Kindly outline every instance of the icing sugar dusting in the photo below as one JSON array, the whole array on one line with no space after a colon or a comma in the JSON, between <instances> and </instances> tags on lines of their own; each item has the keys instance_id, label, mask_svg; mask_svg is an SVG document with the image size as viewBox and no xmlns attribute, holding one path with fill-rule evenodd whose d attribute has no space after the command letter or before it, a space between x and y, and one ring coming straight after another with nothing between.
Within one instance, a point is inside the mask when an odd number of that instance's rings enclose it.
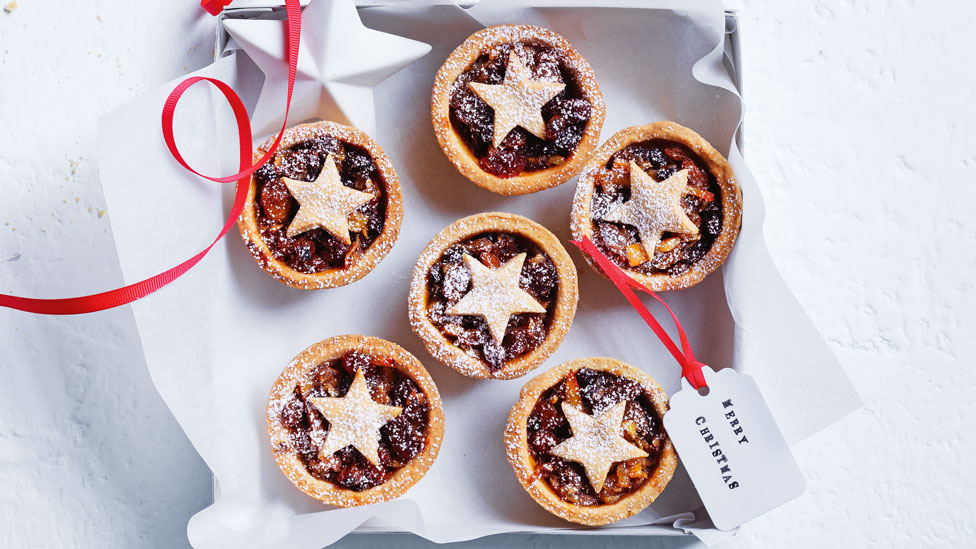
<instances>
[{"instance_id":1,"label":"icing sugar dusting","mask_svg":"<svg viewBox=\"0 0 976 549\"><path fill-rule=\"evenodd\" d=\"M692 264L688 270L676 277L666 273L648 274L626 267L622 267L630 276L657 292L691 287L720 266L730 252L739 230L742 212L742 196L733 172L726 159L694 131L672 122L664 121L641 126L633 126L619 131L594 152L579 175L572 205L571 230L574 239L581 239L585 236L594 239L595 225L594 220L603 213L594 208L595 182L597 173L604 168L614 154L632 144L653 140L672 141L685 146L706 164L708 170L715 179L721 193L722 213L722 230L707 253ZM586 261L599 272L599 267L587 256Z\"/></svg>"},{"instance_id":2,"label":"icing sugar dusting","mask_svg":"<svg viewBox=\"0 0 976 549\"><path fill-rule=\"evenodd\" d=\"M483 378L508 379L521 376L544 361L558 346L569 329L575 313L578 294L575 265L556 237L542 226L524 217L506 213L488 212L460 219L437 234L425 248L417 260L411 281L409 297L409 312L411 327L424 342L430 355L465 375ZM506 232L527 238L552 260L556 268L556 299L549 305L551 313L544 341L538 347L526 354L505 362L501 369L491 370L484 361L467 353L449 341L432 322L428 312L428 273L431 267L440 260L446 250L459 241L485 232Z\"/></svg>"},{"instance_id":3,"label":"icing sugar dusting","mask_svg":"<svg viewBox=\"0 0 976 549\"><path fill-rule=\"evenodd\" d=\"M358 369L351 386L343 397L312 397L308 400L318 409L329 422L330 427L324 443L320 447L319 457L326 457L351 444L364 455L373 465L379 465L378 447L380 436L380 428L396 417L404 410L400 407L383 405L375 402L370 395L362 369Z\"/></svg>"},{"instance_id":4,"label":"icing sugar dusting","mask_svg":"<svg viewBox=\"0 0 976 549\"><path fill-rule=\"evenodd\" d=\"M698 232L698 227L690 220L681 207L681 196L687 188L688 170L682 170L661 182L656 182L632 160L630 164L631 194L630 200L609 211L603 218L609 221L627 223L635 226L648 256L654 258L655 248L664 232L694 234Z\"/></svg>"},{"instance_id":5,"label":"icing sugar dusting","mask_svg":"<svg viewBox=\"0 0 976 549\"><path fill-rule=\"evenodd\" d=\"M463 259L471 275L472 289L446 312L450 315L475 315L484 318L496 343L501 344L510 318L513 314L526 312L533 313L543 313L547 310L518 285L526 254L523 253L494 269L485 266L478 260L466 254Z\"/></svg>"},{"instance_id":6,"label":"icing sugar dusting","mask_svg":"<svg viewBox=\"0 0 976 549\"><path fill-rule=\"evenodd\" d=\"M577 372L584 368L610 373L637 382L652 404L657 417L663 417L668 408L668 398L662 388L645 372L615 359L594 357L573 360L553 367L532 379L522 388L519 399L513 407L506 425L504 439L508 459L520 482L533 499L550 512L564 519L582 524L595 526L613 523L638 513L652 503L669 482L677 464L677 458L670 440L666 438L654 470L643 486L610 504L590 506L576 505L562 500L542 477L536 474L536 463L529 452L528 429L528 419L539 400L546 391L560 383L571 372ZM597 454L600 443L596 443L588 453ZM602 408L605 413L613 408ZM573 434L578 433L574 425Z\"/></svg>"},{"instance_id":7,"label":"icing sugar dusting","mask_svg":"<svg viewBox=\"0 0 976 549\"><path fill-rule=\"evenodd\" d=\"M285 130L279 148L283 150L325 136L329 136L363 149L369 154L376 166L386 199L385 219L382 231L363 252L351 252L344 266L309 274L299 272L275 258L257 227L254 211L257 198L257 184L256 175L252 175L247 200L238 221L238 226L246 246L261 268L278 281L293 287L310 290L341 286L355 281L369 273L391 251L397 240L403 214L403 204L398 176L389 158L375 141L356 128L328 121L292 126ZM274 137L270 137L254 153L254 162L261 158L274 142Z\"/></svg>"},{"instance_id":8,"label":"icing sugar dusting","mask_svg":"<svg viewBox=\"0 0 976 549\"><path fill-rule=\"evenodd\" d=\"M541 138L545 139L545 122L542 115L542 107L565 88L565 84L533 80L532 74L515 52L510 53L504 80L501 84L494 85L470 82L469 85L475 93L491 106L494 112L494 128L493 143L497 148L515 126L520 126Z\"/></svg>"},{"instance_id":9,"label":"icing sugar dusting","mask_svg":"<svg viewBox=\"0 0 976 549\"><path fill-rule=\"evenodd\" d=\"M287 236L292 237L316 227L321 227L346 244L351 244L349 233L348 215L357 208L375 198L372 194L359 191L343 185L333 155L329 153L318 176L313 182L306 182L285 177L281 179L300 206L299 211L287 228Z\"/></svg>"},{"instance_id":10,"label":"icing sugar dusting","mask_svg":"<svg viewBox=\"0 0 976 549\"><path fill-rule=\"evenodd\" d=\"M605 114L605 103L592 69L583 57L561 36L547 29L529 25L501 25L484 29L472 35L449 56L436 75L432 92L432 120L435 134L442 149L461 174L477 184L494 192L512 195L531 193L563 183L578 173L592 149L597 145ZM481 170L477 160L457 134L450 119L450 99L456 86L461 85L458 77L482 55L501 44L547 45L560 52L559 64L562 69L571 74L583 97L591 105L591 115L584 128L582 136L576 148L565 162L540 171L528 172L510 178L501 178ZM533 76L541 82L561 82L558 74L543 74ZM518 47L513 52L520 52Z\"/></svg>"},{"instance_id":11,"label":"icing sugar dusting","mask_svg":"<svg viewBox=\"0 0 976 549\"><path fill-rule=\"evenodd\" d=\"M627 400L622 400L600 414L589 415L576 407L563 402L562 409L571 426L573 436L552 449L552 454L583 465L590 483L598 494L601 491L608 473L615 462L648 456L648 454L624 439L620 433L623 419L627 404Z\"/></svg>"},{"instance_id":12,"label":"icing sugar dusting","mask_svg":"<svg viewBox=\"0 0 976 549\"><path fill-rule=\"evenodd\" d=\"M266 417L270 442L275 459L285 476L304 493L325 503L345 507L388 501L401 495L421 478L434 462L440 449L443 432L443 413L439 393L428 373L414 356L394 343L373 337L348 335L334 337L313 345L294 358L285 368L272 388L266 410ZM384 483L359 492L347 489L328 481L317 479L308 472L291 441L289 430L281 423L282 411L292 400L295 389L301 386L307 374L324 361L335 359L354 349L367 356L390 359L400 373L407 376L420 388L428 402L428 431L423 450L398 470ZM328 440L328 430L320 419L318 426L313 419L311 436L318 449ZM366 432L370 422L349 417L349 429ZM318 414L309 414L314 419Z\"/></svg>"}]
</instances>

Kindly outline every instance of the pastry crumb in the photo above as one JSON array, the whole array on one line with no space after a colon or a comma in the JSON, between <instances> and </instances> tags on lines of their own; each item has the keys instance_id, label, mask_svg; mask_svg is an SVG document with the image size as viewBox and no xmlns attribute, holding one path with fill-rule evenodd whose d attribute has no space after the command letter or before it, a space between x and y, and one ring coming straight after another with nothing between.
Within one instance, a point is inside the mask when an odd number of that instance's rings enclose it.
<instances>
[{"instance_id":1,"label":"pastry crumb","mask_svg":"<svg viewBox=\"0 0 976 549\"><path fill-rule=\"evenodd\" d=\"M5 12L9 14L14 12L19 6L16 0L12 0L6 4L3 8Z\"/></svg>"},{"instance_id":2,"label":"pastry crumb","mask_svg":"<svg viewBox=\"0 0 976 549\"><path fill-rule=\"evenodd\" d=\"M98 217L103 217L105 214L106 213L105 210L100 209L98 212Z\"/></svg>"}]
</instances>

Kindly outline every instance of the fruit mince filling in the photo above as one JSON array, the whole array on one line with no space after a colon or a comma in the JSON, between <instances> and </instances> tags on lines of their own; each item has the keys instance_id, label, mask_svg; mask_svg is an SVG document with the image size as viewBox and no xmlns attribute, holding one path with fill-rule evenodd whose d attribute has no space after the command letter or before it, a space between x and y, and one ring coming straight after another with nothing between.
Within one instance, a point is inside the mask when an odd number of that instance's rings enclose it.
<instances>
[{"instance_id":1,"label":"fruit mince filling","mask_svg":"<svg viewBox=\"0 0 976 549\"><path fill-rule=\"evenodd\" d=\"M428 299L427 312L431 321L449 341L470 355L485 362L491 371L500 369L506 362L528 353L539 346L545 338L554 308L558 280L555 266L551 259L529 240L521 236L505 233L492 232L476 235L451 246L429 270L427 280ZM547 313L520 313L511 316L501 346L492 337L487 324L481 317L466 315L450 315L445 312L469 291L471 284L471 274L461 258L467 253L490 268L495 268L522 253L526 254L519 281L520 288L528 293L546 309Z\"/></svg>"},{"instance_id":2,"label":"fruit mince filling","mask_svg":"<svg viewBox=\"0 0 976 549\"><path fill-rule=\"evenodd\" d=\"M456 79L451 89L450 102L450 117L453 127L479 162L481 169L499 177L513 177L525 172L533 172L560 165L576 150L591 114L591 105L584 97L580 86L573 74L563 53L549 46L526 43L499 44L482 55ZM492 108L470 89L468 83L500 84L504 79L510 52L517 53L531 72L533 80L565 83L565 88L541 109L546 125L545 140L519 127L511 131L497 148L493 146L494 117Z\"/></svg>"},{"instance_id":3,"label":"fruit mince filling","mask_svg":"<svg viewBox=\"0 0 976 549\"><path fill-rule=\"evenodd\" d=\"M363 252L383 231L386 204L385 185L373 159L364 149L329 136L321 136L277 152L272 162L265 163L255 174L256 185L255 215L261 236L275 258L302 273L314 273L345 266L354 253ZM312 181L317 178L329 153L335 159L342 182L345 186L372 194L374 198L351 213L348 218L351 244L347 245L323 229L315 228L292 237L287 236L287 228L299 210L299 204L291 195L281 178L285 177L303 181Z\"/></svg>"},{"instance_id":4,"label":"fruit mince filling","mask_svg":"<svg viewBox=\"0 0 976 549\"><path fill-rule=\"evenodd\" d=\"M569 373L562 381L545 391L540 397L527 420L529 450L535 464L534 478L542 478L562 500L576 505L591 506L615 503L622 497L641 488L654 472L665 444L666 436L661 420L647 392L635 381L606 372L584 368ZM588 414L598 414L624 399L628 402L621 428L623 438L647 452L648 456L615 463L611 468L601 491L597 494L591 485L584 469L580 464L555 456L550 453L558 444L572 436L571 428L562 410L564 402L580 407Z\"/></svg>"},{"instance_id":5,"label":"fruit mince filling","mask_svg":"<svg viewBox=\"0 0 976 549\"><path fill-rule=\"evenodd\" d=\"M604 167L600 168L594 175L594 192L591 205L594 224L594 243L617 265L648 274L680 275L707 254L722 228L722 215L720 190L714 177L701 159L685 146L669 141L653 140L630 145L614 154ZM665 232L652 255L641 246L636 228L630 225L600 220L604 216L630 198L630 163L631 159L656 181L662 181L682 170L688 170L688 187L680 202L684 212L700 230L695 236Z\"/></svg>"},{"instance_id":6,"label":"fruit mince filling","mask_svg":"<svg viewBox=\"0 0 976 549\"><path fill-rule=\"evenodd\" d=\"M384 483L394 473L423 451L428 433L429 410L426 396L411 378L397 370L392 359L367 355L357 351L350 351L341 358L321 363L306 374L280 411L280 423L289 431L291 443L308 472L317 479L330 482L352 491L362 491ZM380 463L377 467L351 445L337 451L331 455L320 458L319 451L328 433L329 423L308 399L312 397L341 397L346 394L355 376L355 371L362 369L373 400L381 404L402 407L402 413L382 427L378 450Z\"/></svg>"}]
</instances>

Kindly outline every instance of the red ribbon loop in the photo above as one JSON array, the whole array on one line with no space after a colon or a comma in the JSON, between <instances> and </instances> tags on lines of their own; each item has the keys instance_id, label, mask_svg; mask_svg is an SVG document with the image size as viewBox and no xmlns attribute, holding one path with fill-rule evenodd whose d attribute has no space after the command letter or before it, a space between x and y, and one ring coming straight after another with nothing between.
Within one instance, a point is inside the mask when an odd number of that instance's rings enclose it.
<instances>
[{"instance_id":1,"label":"red ribbon loop","mask_svg":"<svg viewBox=\"0 0 976 549\"><path fill-rule=\"evenodd\" d=\"M286 0L287 20L287 51L289 71L285 115L281 129L272 145L257 163L251 165L250 158L251 145L250 140L250 127L246 112L243 114L249 136L246 155L247 157L246 166L243 157L245 153L242 148L242 158L240 172L234 175L223 177L211 177L198 172L188 165L179 151L173 135L173 119L176 107L182 95L190 86L202 80L210 81L219 88L233 105L242 103L235 92L223 82L215 79L200 77L191 77L180 82L166 100L162 114L162 128L164 139L172 155L183 167L194 174L216 182L225 183L235 181L241 183L270 159L279 145L286 127L296 77L301 27L301 12L299 0ZM239 114L235 105L235 114L238 118L239 131L241 127Z\"/></svg>"},{"instance_id":2,"label":"red ribbon loop","mask_svg":"<svg viewBox=\"0 0 976 549\"><path fill-rule=\"evenodd\" d=\"M192 268L224 237L237 220L244 206L249 186L249 176L271 158L282 138L287 122L296 75L301 29L301 11L299 0L286 0L288 56L289 71L285 117L282 127L273 144L258 162L252 164L252 133L247 113L242 101L230 86L220 80L204 77L190 77L180 82L167 98L162 113L162 130L165 142L174 158L187 170L201 177L220 183L237 182L234 204L221 231L211 244L200 252L178 265L152 277L124 287L92 295L59 299L36 299L0 294L0 306L40 314L66 315L95 312L127 304L152 293L175 280ZM224 177L213 177L201 174L188 165L178 150L173 133L173 120L176 107L184 92L191 86L202 81L210 82L221 91L232 107L238 127L240 154L239 173ZM208 2L204 0L201 4L209 10Z\"/></svg>"},{"instance_id":3,"label":"red ribbon loop","mask_svg":"<svg viewBox=\"0 0 976 549\"><path fill-rule=\"evenodd\" d=\"M599 267L609 278L665 346L682 368L682 374L696 390L707 385L701 370L704 365L695 358L685 332L673 310L655 293L626 274L599 250L585 235L581 241L570 241L596 262ZM633 290L643 291L651 296L664 306L674 321L679 337L681 348L680 350L661 325L640 300Z\"/></svg>"}]
</instances>

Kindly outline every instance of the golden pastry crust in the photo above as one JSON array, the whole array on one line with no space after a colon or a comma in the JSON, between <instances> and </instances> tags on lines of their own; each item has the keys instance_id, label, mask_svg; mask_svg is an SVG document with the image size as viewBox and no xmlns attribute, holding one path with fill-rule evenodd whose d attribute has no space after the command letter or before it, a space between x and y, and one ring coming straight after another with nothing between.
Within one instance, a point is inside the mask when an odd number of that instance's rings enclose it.
<instances>
[{"instance_id":1,"label":"golden pastry crust","mask_svg":"<svg viewBox=\"0 0 976 549\"><path fill-rule=\"evenodd\" d=\"M329 269L315 273L304 273L275 258L260 233L255 212L258 185L256 175L252 175L244 208L238 220L238 227L248 249L260 266L275 279L291 287L310 290L337 287L351 283L365 276L388 254L397 240L403 215L402 197L398 176L390 160L378 144L365 133L356 128L328 121L293 126L285 130L278 150L283 150L314 138L328 135L366 150L372 158L381 176L386 198L385 220L382 231L363 253L351 252L348 264L343 267ZM274 141L272 136L254 154L255 163L261 158Z\"/></svg>"},{"instance_id":2,"label":"golden pastry crust","mask_svg":"<svg viewBox=\"0 0 976 549\"><path fill-rule=\"evenodd\" d=\"M435 134L442 149L460 173L479 186L496 193L507 195L519 195L532 193L562 184L578 173L597 144L605 115L605 104L593 71L587 62L566 39L551 30L531 25L499 25L476 32L451 53L436 75L432 94L431 113ZM583 95L591 107L591 115L578 146L562 165L508 178L501 178L482 170L477 159L453 128L450 118L450 104L451 88L459 76L484 52L497 44L523 42L547 45L565 54L569 70L574 74Z\"/></svg>"},{"instance_id":3,"label":"golden pastry crust","mask_svg":"<svg viewBox=\"0 0 976 549\"><path fill-rule=\"evenodd\" d=\"M544 227L525 217L506 213L491 212L479 214L460 219L444 229L429 242L418 259L412 278L408 300L410 322L414 331L424 342L427 349L434 357L465 375L478 378L497 379L510 379L519 377L538 366L556 350L569 330L576 311L578 292L576 268L569 255L558 239ZM450 246L462 240L487 232L514 233L530 240L553 261L557 274L557 294L546 336L539 346L525 354L505 363L500 369L492 371L483 361L469 355L450 341L432 322L428 313L428 272Z\"/></svg>"},{"instance_id":4,"label":"golden pastry crust","mask_svg":"<svg viewBox=\"0 0 976 549\"><path fill-rule=\"evenodd\" d=\"M591 213L594 190L594 176L597 170L606 164L614 153L632 144L658 139L675 142L686 146L700 158L714 177L721 192L722 210L722 229L707 253L682 274L675 276L664 273L649 274L625 267L621 267L627 274L653 291L677 290L690 287L698 283L722 264L730 253L741 226L742 196L733 171L725 157L693 130L669 121L662 121L646 125L629 127L618 132L597 149L585 166L578 179L571 215L571 231L575 240L585 237L593 238L594 224ZM586 260L593 268L602 273L590 257L586 256Z\"/></svg>"},{"instance_id":5,"label":"golden pastry crust","mask_svg":"<svg viewBox=\"0 0 976 549\"><path fill-rule=\"evenodd\" d=\"M671 441L667 438L654 472L641 488L624 496L614 504L589 506L576 505L562 500L543 479L534 475L535 463L529 452L527 421L541 394L565 378L569 372L585 368L607 372L636 381L650 396L660 418L668 411L668 397L655 380L641 370L615 359L595 357L573 360L554 367L532 379L522 388L519 399L510 412L504 437L508 460L521 484L533 499L548 511L568 521L591 526L597 526L613 523L638 513L650 505L669 483L677 463L677 455Z\"/></svg>"},{"instance_id":6,"label":"golden pastry crust","mask_svg":"<svg viewBox=\"0 0 976 549\"><path fill-rule=\"evenodd\" d=\"M395 499L403 494L423 477L436 459L444 433L444 420L443 409L438 390L429 374L417 358L395 343L374 337L357 335L344 335L330 338L310 346L292 360L273 385L268 402L266 416L271 447L277 464L288 479L304 493L327 504L343 507L359 506ZM309 473L291 443L288 430L281 424L281 410L305 374L320 363L341 357L350 350L357 350L368 355L389 358L393 360L398 371L412 379L426 396L429 410L427 439L423 451L398 470L384 483L359 492L347 489L331 482L317 479Z\"/></svg>"}]
</instances>

